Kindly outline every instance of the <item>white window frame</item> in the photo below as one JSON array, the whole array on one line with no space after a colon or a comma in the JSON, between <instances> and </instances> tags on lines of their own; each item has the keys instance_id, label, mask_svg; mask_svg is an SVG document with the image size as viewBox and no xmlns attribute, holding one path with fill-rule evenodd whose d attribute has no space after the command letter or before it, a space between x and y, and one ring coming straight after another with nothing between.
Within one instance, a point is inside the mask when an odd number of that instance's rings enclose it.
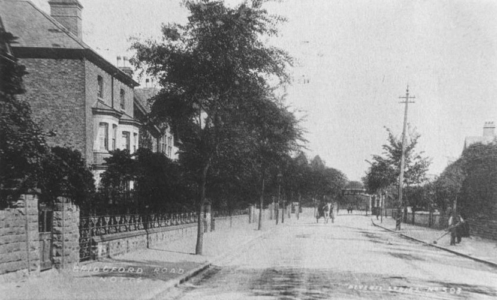
<instances>
[{"instance_id":1,"label":"white window frame","mask_svg":"<svg viewBox=\"0 0 497 300\"><path fill-rule=\"evenodd\" d=\"M117 149L117 133L118 129L117 131L118 126L115 124L113 124L112 127L113 132L112 133L112 149L115 150Z\"/></svg>"},{"instance_id":2,"label":"white window frame","mask_svg":"<svg viewBox=\"0 0 497 300\"><path fill-rule=\"evenodd\" d=\"M109 149L109 124L105 122L100 122L99 125L98 137L99 141L99 150L104 151L108 151Z\"/></svg>"},{"instance_id":3,"label":"white window frame","mask_svg":"<svg viewBox=\"0 0 497 300\"><path fill-rule=\"evenodd\" d=\"M97 96L99 99L103 99L104 97L104 84L103 77L99 75L97 77Z\"/></svg>"},{"instance_id":4,"label":"white window frame","mask_svg":"<svg viewBox=\"0 0 497 300\"><path fill-rule=\"evenodd\" d=\"M131 140L131 135L129 131L122 131L122 142L121 146L123 151L125 149L130 150L131 144L130 146Z\"/></svg>"}]
</instances>

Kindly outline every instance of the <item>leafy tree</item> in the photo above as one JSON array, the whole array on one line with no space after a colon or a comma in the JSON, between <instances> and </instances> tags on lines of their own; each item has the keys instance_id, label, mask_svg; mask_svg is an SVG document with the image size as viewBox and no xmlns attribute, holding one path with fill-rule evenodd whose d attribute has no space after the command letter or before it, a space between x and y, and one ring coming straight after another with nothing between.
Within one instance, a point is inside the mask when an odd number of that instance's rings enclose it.
<instances>
[{"instance_id":1,"label":"leafy tree","mask_svg":"<svg viewBox=\"0 0 497 300\"><path fill-rule=\"evenodd\" d=\"M383 145L383 156L379 155L373 155L373 160L363 180L367 190L373 193L383 190L392 185L398 184L398 178L400 174L400 164L402 153L402 140L398 138L388 129L386 129L388 133L388 143ZM423 156L423 152L416 152L416 148L420 135L413 131L410 135L405 148L405 165L404 180L403 184L407 186L419 185L426 180L426 173L431 162L429 158ZM422 205L422 203L417 203L415 198L408 203L414 207ZM404 213L406 210L406 206L408 202L404 200L404 203L398 203L399 209L404 204Z\"/></svg>"},{"instance_id":2,"label":"leafy tree","mask_svg":"<svg viewBox=\"0 0 497 300\"><path fill-rule=\"evenodd\" d=\"M310 165L311 169L312 169L315 171L321 171L325 169L325 164L322 160L319 155L317 155L311 160Z\"/></svg>"},{"instance_id":3,"label":"leafy tree","mask_svg":"<svg viewBox=\"0 0 497 300\"><path fill-rule=\"evenodd\" d=\"M129 209L129 203L122 203L127 201L126 199L132 197L138 211L169 211L174 212L190 210L193 205L191 202L193 196L191 193L191 183L188 178L187 174L178 163L174 162L161 153L155 153L148 149L144 148L139 148L132 156L128 150L119 150L111 151L111 156L105 159L107 167L106 171L102 175L100 191L98 201L102 202L96 204L103 206L111 200L117 205L116 209ZM131 182L133 183L135 189L131 190Z\"/></svg>"},{"instance_id":4,"label":"leafy tree","mask_svg":"<svg viewBox=\"0 0 497 300\"><path fill-rule=\"evenodd\" d=\"M347 177L340 171L336 169L332 168L326 168L323 173L326 180L326 185L324 190L326 195L336 200L341 201L343 187L344 188L348 182Z\"/></svg>"},{"instance_id":5,"label":"leafy tree","mask_svg":"<svg viewBox=\"0 0 497 300\"><path fill-rule=\"evenodd\" d=\"M104 159L107 168L101 177L101 187L105 189L109 189L121 193L129 191L129 183L135 179L137 171L136 170L136 165L135 161L127 148L123 150L117 149L109 152L111 156Z\"/></svg>"},{"instance_id":6,"label":"leafy tree","mask_svg":"<svg viewBox=\"0 0 497 300\"><path fill-rule=\"evenodd\" d=\"M375 159L370 165L369 171L368 171L363 179L363 181L369 193L376 193L379 191L383 190L396 183L395 179L396 177L396 171L394 167L390 162L390 161L379 156L374 156Z\"/></svg>"},{"instance_id":7,"label":"leafy tree","mask_svg":"<svg viewBox=\"0 0 497 300\"><path fill-rule=\"evenodd\" d=\"M290 176L294 180L291 180L294 191L297 195L301 206L302 204L302 198L304 198L304 202L309 201L310 199L309 195L312 184L311 179L311 173L312 171L306 156L303 152L299 152L299 154L293 159L292 163L292 167L290 171Z\"/></svg>"},{"instance_id":8,"label":"leafy tree","mask_svg":"<svg viewBox=\"0 0 497 300\"><path fill-rule=\"evenodd\" d=\"M434 200L436 207L444 213L447 209L453 205L454 201L458 196L461 190L464 178L463 169L462 169L464 161L460 159L448 165L445 169L436 180L433 185Z\"/></svg>"},{"instance_id":9,"label":"leafy tree","mask_svg":"<svg viewBox=\"0 0 497 300\"><path fill-rule=\"evenodd\" d=\"M138 201L148 206L150 210L166 210L175 212L182 211L190 211L193 205L190 201L192 196L187 187L184 177L181 173L181 168L178 163L174 162L161 153L154 153L147 149L139 148L136 154L135 179L135 195Z\"/></svg>"},{"instance_id":10,"label":"leafy tree","mask_svg":"<svg viewBox=\"0 0 497 300\"><path fill-rule=\"evenodd\" d=\"M461 159L461 167L457 175L459 175L457 181L463 183L457 198L457 209L472 217L494 217L497 210L497 177L497 144L490 144L486 145L480 143L469 146L463 153Z\"/></svg>"},{"instance_id":11,"label":"leafy tree","mask_svg":"<svg viewBox=\"0 0 497 300\"><path fill-rule=\"evenodd\" d=\"M280 165L281 160L287 158L290 151L295 151L299 148L298 141L302 141L302 132L298 126L298 122L294 115L286 108L280 105L275 101L268 100L267 98L260 98L259 101L252 101L254 111L251 113L254 117L248 122L246 127L250 136L250 142L254 157L253 163L260 175L261 188L260 199L260 207L264 208L265 181L268 176L266 173L271 167L274 168ZM262 208L259 212L259 219L258 228L261 229L262 223ZM285 160L291 165L292 159Z\"/></svg>"},{"instance_id":12,"label":"leafy tree","mask_svg":"<svg viewBox=\"0 0 497 300\"><path fill-rule=\"evenodd\" d=\"M15 201L19 195L36 186L36 178L41 168L41 158L47 151L44 136L39 126L35 124L31 118L30 104L16 97L24 92L22 77L26 74L26 68L18 63L16 59L9 53L9 45L17 40L11 33L5 32L2 27L0 31L0 193L0 207L5 206L11 201Z\"/></svg>"},{"instance_id":13,"label":"leafy tree","mask_svg":"<svg viewBox=\"0 0 497 300\"><path fill-rule=\"evenodd\" d=\"M180 147L180 160L191 172L197 182L198 190L198 208L199 214L196 253L202 254L203 235L201 213L206 194L206 183L214 161L223 155L228 155L229 144L234 142L226 137L244 138L232 133L239 126L232 126L232 116L245 102L257 99L267 87L268 78L276 79L280 82L286 81L285 66L291 60L285 52L277 48L265 46L262 41L263 36L277 35L276 26L283 18L271 16L262 8L263 0L245 2L234 8L226 7L223 2L203 0L201 1L183 1L190 14L187 25L166 25L162 27L163 37L161 42L150 41L143 43L137 42L132 46L137 52L134 62L138 68L145 68L148 73L158 78L163 89L154 98L152 113L157 122L166 122L172 125L174 131L178 133L182 143Z\"/></svg>"},{"instance_id":14,"label":"leafy tree","mask_svg":"<svg viewBox=\"0 0 497 300\"><path fill-rule=\"evenodd\" d=\"M41 202L53 205L56 198L61 195L68 196L73 202L81 207L85 210L88 209L95 190L95 187L93 175L86 165L86 163L79 151L67 148L59 147L52 147L50 153L46 154L42 161L42 166L41 175L39 179L38 185L41 190L40 201Z\"/></svg>"},{"instance_id":15,"label":"leafy tree","mask_svg":"<svg viewBox=\"0 0 497 300\"><path fill-rule=\"evenodd\" d=\"M130 190L131 182L135 180L137 175L137 164L128 150L117 149L109 152L112 156L104 158L107 169L102 174L98 194L94 202L94 208L98 213L102 213L107 210L123 209L131 195ZM137 202L138 205L145 205L141 202ZM109 204L113 204L113 206L109 206Z\"/></svg>"},{"instance_id":16,"label":"leafy tree","mask_svg":"<svg viewBox=\"0 0 497 300\"><path fill-rule=\"evenodd\" d=\"M333 199L338 202L343 202L342 190L348 182L346 176L340 171L333 168L327 167L320 157L318 155L313 158L309 164L304 164L305 161L301 154L294 159L296 164L289 175L291 179L293 176L295 180L289 180L287 189L295 192L302 193L304 197L311 200L316 199L322 200L324 196L329 199Z\"/></svg>"}]
</instances>

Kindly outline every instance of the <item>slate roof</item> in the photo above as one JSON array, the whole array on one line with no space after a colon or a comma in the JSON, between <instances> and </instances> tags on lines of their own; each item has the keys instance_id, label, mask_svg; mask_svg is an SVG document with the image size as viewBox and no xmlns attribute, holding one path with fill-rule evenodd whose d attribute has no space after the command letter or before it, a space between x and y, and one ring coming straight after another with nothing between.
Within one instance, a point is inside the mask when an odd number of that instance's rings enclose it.
<instances>
[{"instance_id":1,"label":"slate roof","mask_svg":"<svg viewBox=\"0 0 497 300\"><path fill-rule=\"evenodd\" d=\"M13 56L12 58L12 53L11 49L10 44L6 42L2 42L1 44L0 42L0 54L1 56L10 60L14 60ZM5 30L3 24L2 18L0 16L0 32L5 32Z\"/></svg>"},{"instance_id":2,"label":"slate roof","mask_svg":"<svg viewBox=\"0 0 497 300\"><path fill-rule=\"evenodd\" d=\"M131 86L138 86L139 84L126 74L109 62L103 58L80 39L49 15L44 12L34 5L31 1L25 0L0 0L0 14L6 31L11 32L14 36L18 37L17 42L11 45L15 56L21 58L26 57L48 57L61 58L65 56L71 57L85 57L103 69L112 74L116 74L117 78Z\"/></svg>"},{"instance_id":3,"label":"slate roof","mask_svg":"<svg viewBox=\"0 0 497 300\"><path fill-rule=\"evenodd\" d=\"M480 143L486 145L496 141L496 137L494 136L474 136L470 137L466 137L465 139L464 146L463 150L464 150L473 144Z\"/></svg>"},{"instance_id":4,"label":"slate roof","mask_svg":"<svg viewBox=\"0 0 497 300\"><path fill-rule=\"evenodd\" d=\"M154 96L159 92L159 88L150 87L152 88L138 88L134 89L134 93L135 97L139 102L146 110L148 112L150 112L150 105L148 101L148 100Z\"/></svg>"},{"instance_id":5,"label":"slate roof","mask_svg":"<svg viewBox=\"0 0 497 300\"><path fill-rule=\"evenodd\" d=\"M63 26L47 14L38 8L30 1L15 0L0 0L0 12L7 30L19 37L18 42L14 47L60 48L75 49L86 49L90 47L84 43L71 33Z\"/></svg>"}]
</instances>

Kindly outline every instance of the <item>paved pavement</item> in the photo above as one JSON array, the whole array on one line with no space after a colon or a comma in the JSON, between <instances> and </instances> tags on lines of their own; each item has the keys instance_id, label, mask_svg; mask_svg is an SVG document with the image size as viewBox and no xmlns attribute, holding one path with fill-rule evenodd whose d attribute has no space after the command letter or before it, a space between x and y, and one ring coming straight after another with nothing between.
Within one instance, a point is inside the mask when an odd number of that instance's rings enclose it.
<instances>
[{"instance_id":1,"label":"paved pavement","mask_svg":"<svg viewBox=\"0 0 497 300\"><path fill-rule=\"evenodd\" d=\"M430 244L435 245L433 242L437 240L436 245L451 251L470 257L487 261L496 265L497 267L497 241L494 241L473 236L469 238L463 238L462 241L454 246L450 246L450 233L438 240L445 232L444 230L434 229L425 227L402 223L401 230L399 231L395 231L395 221L391 218L383 218L383 222L374 217L371 220L376 224L385 228L414 238Z\"/></svg>"},{"instance_id":2,"label":"paved pavement","mask_svg":"<svg viewBox=\"0 0 497 300\"><path fill-rule=\"evenodd\" d=\"M203 256L194 255L196 238L192 237L172 242L166 245L152 249L146 249L122 255L112 259L79 265L73 269L60 272L53 270L48 273L42 271L41 276L28 278L22 282L2 284L0 288L0 299L62 299L66 300L77 299L118 299L122 300L149 299L167 288L176 284L188 274L207 266L218 259L227 257L232 252L242 247L251 240L268 232L275 226L273 221L264 221L263 231L256 230L258 224L248 224L248 217L233 223L233 228L227 227L204 235L204 241ZM288 224L290 220L284 220Z\"/></svg>"},{"instance_id":3,"label":"paved pavement","mask_svg":"<svg viewBox=\"0 0 497 300\"><path fill-rule=\"evenodd\" d=\"M333 224L326 224L321 220L319 224L309 216L287 226L278 227L263 237L256 240L237 256L221 261L190 281L165 293L158 295L153 299L221 299L363 299L495 299L497 295L497 269L488 265L404 238L372 225L370 217L355 215L339 215Z\"/></svg>"}]
</instances>

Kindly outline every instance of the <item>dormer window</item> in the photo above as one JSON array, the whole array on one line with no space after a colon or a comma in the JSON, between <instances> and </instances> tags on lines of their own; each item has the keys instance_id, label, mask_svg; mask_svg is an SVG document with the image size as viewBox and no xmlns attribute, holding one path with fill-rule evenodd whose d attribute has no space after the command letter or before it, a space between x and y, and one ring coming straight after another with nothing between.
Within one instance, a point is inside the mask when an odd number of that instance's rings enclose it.
<instances>
[{"instance_id":1,"label":"dormer window","mask_svg":"<svg viewBox=\"0 0 497 300\"><path fill-rule=\"evenodd\" d=\"M125 92L122 88L120 91L120 105L121 109L125 109Z\"/></svg>"},{"instance_id":2,"label":"dormer window","mask_svg":"<svg viewBox=\"0 0 497 300\"><path fill-rule=\"evenodd\" d=\"M98 98L103 98L103 91L104 87L103 78L100 76L97 77L98 89L98 95L97 93Z\"/></svg>"}]
</instances>

